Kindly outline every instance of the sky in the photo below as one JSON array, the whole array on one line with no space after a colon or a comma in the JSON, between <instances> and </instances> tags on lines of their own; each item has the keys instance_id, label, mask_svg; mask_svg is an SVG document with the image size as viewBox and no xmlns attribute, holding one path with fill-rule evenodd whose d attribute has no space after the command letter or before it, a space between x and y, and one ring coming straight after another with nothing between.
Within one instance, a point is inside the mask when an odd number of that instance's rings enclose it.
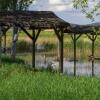
<instances>
[{"instance_id":1,"label":"sky","mask_svg":"<svg viewBox=\"0 0 100 100\"><path fill-rule=\"evenodd\" d=\"M73 6L73 5L72 1L74 0L37 0L35 1L30 5L29 10L42 11L52 11L59 17L68 22L75 24L80 24L84 25L82 24L87 24L98 22L100 22L100 16L96 16L95 19L95 20L96 21L92 22L90 19L86 18L86 15L82 13L79 9L76 10ZM92 9L94 5L98 2L100 2L100 0L96 0L95 3L93 0L89 0L89 6L88 10ZM100 13L100 10L99 11Z\"/></svg>"}]
</instances>

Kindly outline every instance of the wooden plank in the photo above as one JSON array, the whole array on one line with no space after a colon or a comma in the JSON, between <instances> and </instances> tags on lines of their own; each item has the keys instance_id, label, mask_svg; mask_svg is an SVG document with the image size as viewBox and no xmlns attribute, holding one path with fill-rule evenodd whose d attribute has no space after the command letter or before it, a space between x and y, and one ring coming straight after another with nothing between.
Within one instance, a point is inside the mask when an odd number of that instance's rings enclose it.
<instances>
[{"instance_id":1,"label":"wooden plank","mask_svg":"<svg viewBox=\"0 0 100 100\"><path fill-rule=\"evenodd\" d=\"M95 60L100 60L100 57L95 57Z\"/></svg>"},{"instance_id":2,"label":"wooden plank","mask_svg":"<svg viewBox=\"0 0 100 100\"><path fill-rule=\"evenodd\" d=\"M91 57L90 55L88 59L89 61L96 60L100 60L100 57L93 57L91 54Z\"/></svg>"}]
</instances>

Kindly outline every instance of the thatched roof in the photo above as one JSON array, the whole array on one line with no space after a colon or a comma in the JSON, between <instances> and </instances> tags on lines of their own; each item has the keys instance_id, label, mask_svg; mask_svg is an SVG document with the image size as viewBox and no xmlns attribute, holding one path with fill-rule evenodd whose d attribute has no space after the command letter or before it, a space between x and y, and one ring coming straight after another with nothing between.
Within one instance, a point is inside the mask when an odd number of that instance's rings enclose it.
<instances>
[{"instance_id":1,"label":"thatched roof","mask_svg":"<svg viewBox=\"0 0 100 100\"><path fill-rule=\"evenodd\" d=\"M65 29L65 33L78 33L76 34L83 33L90 33L94 32L94 29L96 29L100 28L100 23L98 22L99 23L95 23L84 25L70 24L70 26L69 26Z\"/></svg>"},{"instance_id":2,"label":"thatched roof","mask_svg":"<svg viewBox=\"0 0 100 100\"><path fill-rule=\"evenodd\" d=\"M93 28L98 28L100 27L100 23L97 23L85 25L80 25L74 24L67 22L60 18L54 13L50 11L18 11L14 12L10 11L3 11L5 12L0 12L0 25L5 26L12 26L14 24L21 26L26 27L33 29L33 28L37 29L41 29L39 28L44 29L59 28L63 28L65 33L86 33L93 32Z\"/></svg>"},{"instance_id":3,"label":"thatched roof","mask_svg":"<svg viewBox=\"0 0 100 100\"><path fill-rule=\"evenodd\" d=\"M47 11L20 11L12 12L9 11L5 12L0 12L0 22L3 26L3 24L8 25L6 24L10 25L14 23L15 23L25 26L23 27L38 28L45 28L60 27L64 27L62 28L69 26L69 23L66 22L60 18L56 16L53 12Z\"/></svg>"}]
</instances>

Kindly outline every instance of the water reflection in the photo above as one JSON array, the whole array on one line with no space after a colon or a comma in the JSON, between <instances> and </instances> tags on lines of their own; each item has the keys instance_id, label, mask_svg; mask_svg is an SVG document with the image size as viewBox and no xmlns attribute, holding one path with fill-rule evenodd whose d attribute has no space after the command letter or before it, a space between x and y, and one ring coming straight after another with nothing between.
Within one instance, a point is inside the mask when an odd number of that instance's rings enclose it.
<instances>
[{"instance_id":1,"label":"water reflection","mask_svg":"<svg viewBox=\"0 0 100 100\"><path fill-rule=\"evenodd\" d=\"M55 61L54 62L53 57L47 57L46 60L43 56L39 56L37 57L36 58L36 64L38 67L39 68L47 68L49 66L50 67L51 66L54 70L58 70L59 68L59 61ZM76 69L77 75L85 75L90 76L92 72L92 66L91 62L83 61L77 61L77 69L76 67L77 71ZM67 61L65 58L64 63L64 73L69 75L73 75L74 71L74 62L72 61ZM95 66L94 71L95 69L95 75L100 75L100 63L99 62L95 62Z\"/></svg>"}]
</instances>

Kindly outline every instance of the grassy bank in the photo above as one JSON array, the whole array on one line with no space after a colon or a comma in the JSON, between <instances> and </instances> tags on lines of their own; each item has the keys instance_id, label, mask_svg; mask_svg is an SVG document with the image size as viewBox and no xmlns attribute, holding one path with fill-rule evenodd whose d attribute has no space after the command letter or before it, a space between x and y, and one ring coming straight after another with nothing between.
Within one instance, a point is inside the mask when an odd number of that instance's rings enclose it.
<instances>
[{"instance_id":1,"label":"grassy bank","mask_svg":"<svg viewBox=\"0 0 100 100\"><path fill-rule=\"evenodd\" d=\"M7 59L3 59L3 63L1 67L0 68L0 100L99 100L100 96L100 78L98 77L71 77L57 73L53 73L46 71L35 71L29 68L29 66L25 65L24 66L24 62L20 60L14 61L9 60L11 59L5 58Z\"/></svg>"}]
</instances>

